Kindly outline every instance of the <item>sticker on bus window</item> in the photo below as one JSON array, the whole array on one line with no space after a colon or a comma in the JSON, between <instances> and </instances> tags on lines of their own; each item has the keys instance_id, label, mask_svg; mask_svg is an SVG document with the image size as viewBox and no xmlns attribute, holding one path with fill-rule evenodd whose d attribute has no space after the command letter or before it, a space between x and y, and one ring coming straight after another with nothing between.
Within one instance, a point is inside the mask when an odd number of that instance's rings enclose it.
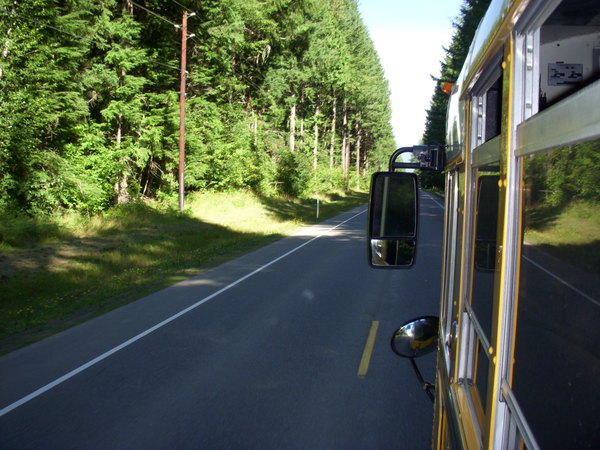
<instances>
[{"instance_id":1,"label":"sticker on bus window","mask_svg":"<svg viewBox=\"0 0 600 450\"><path fill-rule=\"evenodd\" d=\"M583 64L567 64L558 62L560 63L552 63L548 64L548 85L553 86L576 84L583 82Z\"/></svg>"}]
</instances>

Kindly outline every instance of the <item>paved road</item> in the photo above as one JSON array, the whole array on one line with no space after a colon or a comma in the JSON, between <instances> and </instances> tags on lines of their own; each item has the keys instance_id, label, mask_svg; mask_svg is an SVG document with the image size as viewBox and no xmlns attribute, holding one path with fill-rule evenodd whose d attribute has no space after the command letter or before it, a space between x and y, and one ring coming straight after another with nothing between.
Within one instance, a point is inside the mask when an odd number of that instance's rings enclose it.
<instances>
[{"instance_id":1,"label":"paved road","mask_svg":"<svg viewBox=\"0 0 600 450\"><path fill-rule=\"evenodd\" d=\"M374 270L367 266L364 232L366 219L364 206L266 247L38 343L0 358L0 448L278 448L379 448L430 449L432 425L432 405L420 389L408 362L392 354L387 340L400 323L419 315L438 314L442 205L423 194L421 205L420 239L416 267L411 270ZM374 330L379 323L366 375L358 374L370 330ZM434 354L419 361L428 378L433 378Z\"/></svg>"}]
</instances>

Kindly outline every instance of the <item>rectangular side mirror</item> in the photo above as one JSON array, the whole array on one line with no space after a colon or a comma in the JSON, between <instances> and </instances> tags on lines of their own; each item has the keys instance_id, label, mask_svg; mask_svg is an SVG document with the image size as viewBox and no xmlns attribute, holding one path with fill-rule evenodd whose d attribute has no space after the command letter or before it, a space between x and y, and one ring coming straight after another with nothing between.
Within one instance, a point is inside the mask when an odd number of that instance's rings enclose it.
<instances>
[{"instance_id":1,"label":"rectangular side mirror","mask_svg":"<svg viewBox=\"0 0 600 450\"><path fill-rule=\"evenodd\" d=\"M411 173L391 172L378 172L373 175L371 185L367 239L368 255L368 262L372 267L381 268L409 268L414 264L416 252L418 221L418 191L417 176Z\"/></svg>"}]
</instances>

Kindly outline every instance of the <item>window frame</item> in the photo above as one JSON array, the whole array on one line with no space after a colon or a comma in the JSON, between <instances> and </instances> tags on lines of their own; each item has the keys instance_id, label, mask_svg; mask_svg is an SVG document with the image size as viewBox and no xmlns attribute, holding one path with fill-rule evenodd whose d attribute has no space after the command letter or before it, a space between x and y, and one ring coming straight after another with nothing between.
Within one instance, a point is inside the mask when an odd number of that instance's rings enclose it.
<instances>
[{"instance_id":1,"label":"window frame","mask_svg":"<svg viewBox=\"0 0 600 450\"><path fill-rule=\"evenodd\" d=\"M563 146L600 137L600 110L596 107L600 101L600 79L592 83L540 112L539 96L540 82L540 29L562 1L560 0L534 0L521 12L511 33L509 41L511 48L509 55L512 62L510 89L510 130L506 130L510 139L507 160L506 201L502 279L502 328L496 344L500 346L497 372L499 376L496 388L499 393L490 446L501 448L521 448L522 444L533 450L539 446L512 390L512 367L515 348L522 237L521 235L523 206L522 202L523 162L525 156ZM564 117L576 117L575 121L570 123ZM586 123L581 123L583 117Z\"/></svg>"}]
</instances>

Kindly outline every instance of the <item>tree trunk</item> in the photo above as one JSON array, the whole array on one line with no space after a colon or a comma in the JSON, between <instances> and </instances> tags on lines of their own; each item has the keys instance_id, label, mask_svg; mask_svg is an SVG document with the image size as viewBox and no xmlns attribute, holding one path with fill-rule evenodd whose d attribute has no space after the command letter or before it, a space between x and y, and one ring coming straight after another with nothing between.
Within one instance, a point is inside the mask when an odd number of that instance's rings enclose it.
<instances>
[{"instance_id":1,"label":"tree trunk","mask_svg":"<svg viewBox=\"0 0 600 450\"><path fill-rule=\"evenodd\" d=\"M362 133L359 125L357 120L355 127L356 133L356 144L355 142L356 160L357 189L360 189L360 179L361 175L360 171L361 161L361 145Z\"/></svg>"},{"instance_id":2,"label":"tree trunk","mask_svg":"<svg viewBox=\"0 0 600 450\"><path fill-rule=\"evenodd\" d=\"M126 203L130 202L130 196L128 190L128 176L125 169L121 175L121 179L115 183L115 191L117 195L117 201L119 204ZM116 138L117 146L120 147L122 140L122 115L117 115L117 127Z\"/></svg>"},{"instance_id":3,"label":"tree trunk","mask_svg":"<svg viewBox=\"0 0 600 450\"><path fill-rule=\"evenodd\" d=\"M122 115L119 114L117 118L117 127L116 138L117 146L119 146L120 147L122 139Z\"/></svg>"},{"instance_id":4,"label":"tree trunk","mask_svg":"<svg viewBox=\"0 0 600 450\"><path fill-rule=\"evenodd\" d=\"M258 115L254 110L253 112L253 137L254 151L258 150Z\"/></svg>"},{"instance_id":5,"label":"tree trunk","mask_svg":"<svg viewBox=\"0 0 600 450\"><path fill-rule=\"evenodd\" d=\"M289 139L290 151L293 152L295 151L295 139L296 117L296 111L295 96L296 95L292 96L293 102L290 113L290 122Z\"/></svg>"},{"instance_id":6,"label":"tree trunk","mask_svg":"<svg viewBox=\"0 0 600 450\"><path fill-rule=\"evenodd\" d=\"M128 190L128 179L129 179L128 175L124 172L121 179L115 184L115 190L117 194L117 201L119 204L128 203L130 200L130 196Z\"/></svg>"},{"instance_id":7,"label":"tree trunk","mask_svg":"<svg viewBox=\"0 0 600 450\"><path fill-rule=\"evenodd\" d=\"M348 175L348 140L349 142L348 135L348 124L347 103L344 99L343 114L342 142L341 157L342 171L344 175Z\"/></svg>"},{"instance_id":8,"label":"tree trunk","mask_svg":"<svg viewBox=\"0 0 600 450\"><path fill-rule=\"evenodd\" d=\"M337 100L334 95L333 102L332 114L331 133L331 137L329 153L329 166L331 170L334 166L334 156L335 142L336 124L337 116L336 118L337 107L336 109Z\"/></svg>"},{"instance_id":9,"label":"tree trunk","mask_svg":"<svg viewBox=\"0 0 600 450\"><path fill-rule=\"evenodd\" d=\"M153 155L150 155L150 159L148 163L148 168L146 180L144 184L144 187L142 191L142 196L146 196L148 190L149 184L152 174L153 159ZM142 177L140 177L140 185L142 181Z\"/></svg>"},{"instance_id":10,"label":"tree trunk","mask_svg":"<svg viewBox=\"0 0 600 450\"><path fill-rule=\"evenodd\" d=\"M300 120L299 145L300 149L304 149L304 128L305 124L304 115L302 114L301 113ZM301 94L300 104L301 106L303 105L305 100L305 95L303 90Z\"/></svg>"},{"instance_id":11,"label":"tree trunk","mask_svg":"<svg viewBox=\"0 0 600 450\"><path fill-rule=\"evenodd\" d=\"M315 110L314 123L314 135L313 158L313 170L315 171L317 170L318 144L319 132L318 119L320 110L318 105L317 105Z\"/></svg>"},{"instance_id":12,"label":"tree trunk","mask_svg":"<svg viewBox=\"0 0 600 450\"><path fill-rule=\"evenodd\" d=\"M368 149L366 148L363 153L363 165L362 176L366 178L368 171L369 173L369 164ZM369 139L369 133L365 132L363 136L365 141L368 143Z\"/></svg>"},{"instance_id":13,"label":"tree trunk","mask_svg":"<svg viewBox=\"0 0 600 450\"><path fill-rule=\"evenodd\" d=\"M2 52L2 57L5 58L8 56L9 44L9 38L12 31L12 27L7 30L7 36ZM0 68L0 77L1 79L3 75L3 71L1 67Z\"/></svg>"}]
</instances>

